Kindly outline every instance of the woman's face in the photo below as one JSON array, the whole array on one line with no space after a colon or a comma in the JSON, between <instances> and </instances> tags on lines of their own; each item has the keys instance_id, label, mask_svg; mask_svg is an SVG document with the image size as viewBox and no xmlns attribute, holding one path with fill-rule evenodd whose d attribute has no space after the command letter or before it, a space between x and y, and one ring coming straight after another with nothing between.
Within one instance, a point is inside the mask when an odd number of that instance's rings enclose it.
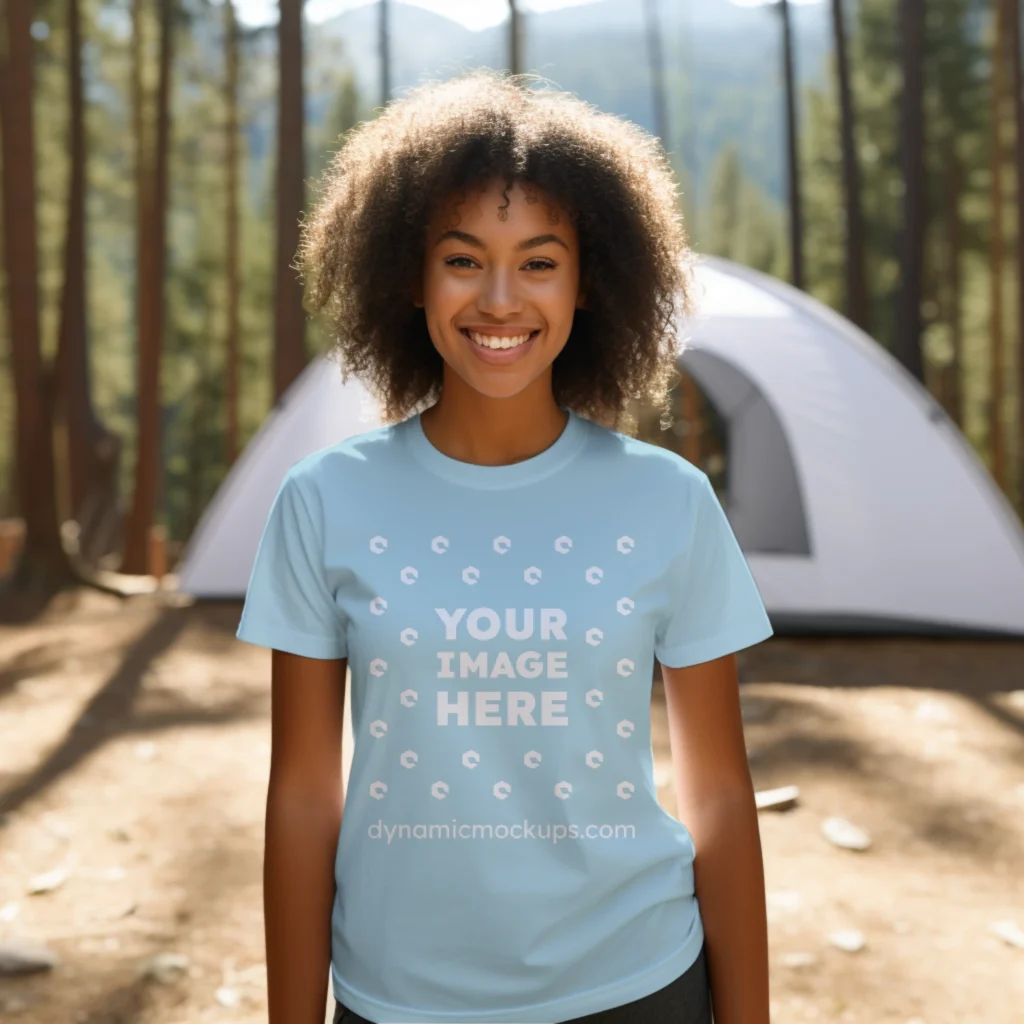
<instances>
[{"instance_id":1,"label":"woman's face","mask_svg":"<svg viewBox=\"0 0 1024 1024\"><path fill-rule=\"evenodd\" d=\"M484 189L469 192L461 205L457 197L449 200L428 226L422 281L414 294L416 306L423 306L431 339L450 370L478 392L494 398L514 396L543 375L550 377L550 367L569 337L576 308L585 305L580 285L578 236L566 213L533 187L517 184L505 192L502 182L494 181Z\"/></svg>"}]
</instances>

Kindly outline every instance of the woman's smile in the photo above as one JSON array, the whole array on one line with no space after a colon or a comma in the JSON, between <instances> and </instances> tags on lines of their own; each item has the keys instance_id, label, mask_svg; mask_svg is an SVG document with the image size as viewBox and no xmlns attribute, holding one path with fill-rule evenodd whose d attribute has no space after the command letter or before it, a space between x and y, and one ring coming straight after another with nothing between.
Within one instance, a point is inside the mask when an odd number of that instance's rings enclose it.
<instances>
[{"instance_id":1,"label":"woman's smile","mask_svg":"<svg viewBox=\"0 0 1024 1024\"><path fill-rule=\"evenodd\" d=\"M500 332L496 329L479 331L467 328L459 328L461 333L476 356L482 361L491 365L506 365L516 362L524 357L532 347L535 340L541 333L540 329L518 331L512 335L506 330Z\"/></svg>"}]
</instances>

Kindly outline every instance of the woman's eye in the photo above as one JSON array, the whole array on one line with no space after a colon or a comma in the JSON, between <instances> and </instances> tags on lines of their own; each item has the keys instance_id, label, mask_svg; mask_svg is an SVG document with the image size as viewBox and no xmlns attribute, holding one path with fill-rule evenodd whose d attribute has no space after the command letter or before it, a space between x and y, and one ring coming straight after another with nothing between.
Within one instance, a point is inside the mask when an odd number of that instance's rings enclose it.
<instances>
[{"instance_id":1,"label":"woman's eye","mask_svg":"<svg viewBox=\"0 0 1024 1024\"><path fill-rule=\"evenodd\" d=\"M472 264L473 262L469 257L461 256L456 256L445 259L445 265L452 266L456 266L464 269L466 264ZM538 258L528 262L527 267L536 265L537 269L543 270L552 269L555 267L554 263L548 260Z\"/></svg>"}]
</instances>

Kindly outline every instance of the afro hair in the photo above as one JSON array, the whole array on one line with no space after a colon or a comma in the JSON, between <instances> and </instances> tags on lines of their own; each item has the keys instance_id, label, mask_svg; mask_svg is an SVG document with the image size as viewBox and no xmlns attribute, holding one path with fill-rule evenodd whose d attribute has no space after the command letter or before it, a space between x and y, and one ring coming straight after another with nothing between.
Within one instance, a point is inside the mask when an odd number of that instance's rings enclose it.
<instances>
[{"instance_id":1,"label":"afro hair","mask_svg":"<svg viewBox=\"0 0 1024 1024\"><path fill-rule=\"evenodd\" d=\"M317 184L317 199L302 225L296 266L306 282L306 310L327 317L333 356L341 365L344 380L355 374L377 399L384 422L397 422L437 401L443 380L443 360L431 341L423 309L413 304L413 284L422 276L428 222L445 203L495 179L540 191L568 213L580 240L580 283L587 297L587 309L576 309L569 338L551 367L555 402L612 429L635 432L632 401L664 408L677 374L677 316L690 314L694 257L684 231L673 170L659 140L635 124L604 112L569 93L529 85L539 78L478 69L446 81L422 83L348 131Z\"/></svg>"}]
</instances>

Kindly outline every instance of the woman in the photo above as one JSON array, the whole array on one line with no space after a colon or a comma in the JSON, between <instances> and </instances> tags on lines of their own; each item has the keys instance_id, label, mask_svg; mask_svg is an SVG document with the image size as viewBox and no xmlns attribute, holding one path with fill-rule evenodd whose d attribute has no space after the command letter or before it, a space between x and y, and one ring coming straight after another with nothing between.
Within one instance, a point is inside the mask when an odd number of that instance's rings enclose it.
<instances>
[{"instance_id":1,"label":"woman","mask_svg":"<svg viewBox=\"0 0 1024 1024\"><path fill-rule=\"evenodd\" d=\"M351 131L326 173L317 206L304 227L300 257L312 305L330 318L343 371L359 375L380 399L384 425L308 456L291 468L270 511L237 636L272 649L272 741L264 881L270 1024L321 1024L328 965L337 1022L670 1022L716 1024L765 1024L769 1017L763 872L755 806L742 733L734 652L773 633L756 586L706 475L673 452L638 441L626 432L630 399L664 403L675 374L674 314L689 312L692 257L679 219L672 173L658 142L635 126L564 95L481 70L446 83L426 84ZM671 731L679 821L660 809L654 784L649 725L654 658L661 662ZM345 798L339 772L346 669L351 677L354 756Z\"/></svg>"}]
</instances>

